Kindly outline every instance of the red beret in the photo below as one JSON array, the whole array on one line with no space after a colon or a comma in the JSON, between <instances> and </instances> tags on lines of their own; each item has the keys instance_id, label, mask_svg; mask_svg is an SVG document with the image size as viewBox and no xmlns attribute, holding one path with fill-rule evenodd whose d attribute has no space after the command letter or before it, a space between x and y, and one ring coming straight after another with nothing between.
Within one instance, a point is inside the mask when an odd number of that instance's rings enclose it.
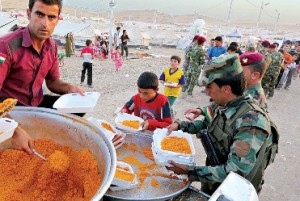
<instances>
[{"instance_id":1,"label":"red beret","mask_svg":"<svg viewBox=\"0 0 300 201\"><path fill-rule=\"evenodd\" d=\"M199 35L195 35L193 38L193 41L198 39Z\"/></svg>"},{"instance_id":2,"label":"red beret","mask_svg":"<svg viewBox=\"0 0 300 201\"><path fill-rule=\"evenodd\" d=\"M245 53L241 55L240 56L240 61L242 66L246 66L249 65L262 61L264 58L265 57L261 54L257 52L248 52L246 53Z\"/></svg>"},{"instance_id":3,"label":"red beret","mask_svg":"<svg viewBox=\"0 0 300 201\"><path fill-rule=\"evenodd\" d=\"M204 43L206 40L206 38L202 36L198 36L197 41L198 39L198 43Z\"/></svg>"},{"instance_id":4,"label":"red beret","mask_svg":"<svg viewBox=\"0 0 300 201\"><path fill-rule=\"evenodd\" d=\"M275 44L271 44L270 47L271 48L273 49L277 47L276 46Z\"/></svg>"},{"instance_id":5,"label":"red beret","mask_svg":"<svg viewBox=\"0 0 300 201\"><path fill-rule=\"evenodd\" d=\"M265 44L269 47L271 44L268 40L265 40L260 43Z\"/></svg>"}]
</instances>

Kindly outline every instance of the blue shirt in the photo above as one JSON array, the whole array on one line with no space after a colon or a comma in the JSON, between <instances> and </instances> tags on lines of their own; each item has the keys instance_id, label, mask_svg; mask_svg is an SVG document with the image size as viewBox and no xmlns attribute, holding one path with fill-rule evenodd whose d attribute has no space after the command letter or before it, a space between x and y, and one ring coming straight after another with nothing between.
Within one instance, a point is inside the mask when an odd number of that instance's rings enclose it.
<instances>
[{"instance_id":1,"label":"blue shirt","mask_svg":"<svg viewBox=\"0 0 300 201\"><path fill-rule=\"evenodd\" d=\"M213 47L212 47L209 53L209 58L212 59L213 57L217 57L221 55L222 54L226 53L226 49L223 47L219 47L215 46Z\"/></svg>"}]
</instances>

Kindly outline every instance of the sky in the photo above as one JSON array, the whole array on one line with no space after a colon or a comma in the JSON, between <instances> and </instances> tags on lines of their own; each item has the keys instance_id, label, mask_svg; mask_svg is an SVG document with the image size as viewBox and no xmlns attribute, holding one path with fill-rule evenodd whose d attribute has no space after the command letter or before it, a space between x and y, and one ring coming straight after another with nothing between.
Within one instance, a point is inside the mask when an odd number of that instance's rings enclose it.
<instances>
[{"instance_id":1,"label":"sky","mask_svg":"<svg viewBox=\"0 0 300 201\"><path fill-rule=\"evenodd\" d=\"M261 14L260 22L276 23L279 14L279 24L300 24L300 0L114 0L116 4L115 11L128 10L155 10L172 15L183 14L192 14L197 13L201 15L227 20L228 18L230 7L230 3L232 2L231 14L230 15L230 20L237 20L242 21L257 22L259 17L260 8L264 5ZM64 0L64 5L74 6L80 8L103 11L108 11L108 3L113 0Z\"/></svg>"}]
</instances>

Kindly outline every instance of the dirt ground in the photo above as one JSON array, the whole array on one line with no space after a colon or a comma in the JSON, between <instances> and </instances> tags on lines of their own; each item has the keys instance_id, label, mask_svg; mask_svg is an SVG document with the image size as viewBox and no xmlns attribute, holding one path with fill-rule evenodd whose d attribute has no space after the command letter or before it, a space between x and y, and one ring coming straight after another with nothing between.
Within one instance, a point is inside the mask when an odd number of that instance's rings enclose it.
<instances>
[{"instance_id":1,"label":"dirt ground","mask_svg":"<svg viewBox=\"0 0 300 201\"><path fill-rule=\"evenodd\" d=\"M300 138L297 137L297 131L299 132L299 120L300 107L296 105L300 100L299 91L300 78L298 78L292 82L291 90L277 90L273 98L268 101L270 116L277 125L280 131L280 135L279 153L276 158L275 163L269 166L265 173L265 183L262 191L259 196L261 201L278 200L282 200L291 201L298 200L300 189L300 174L298 170L300 166L299 153ZM84 89L87 91L96 91L101 93L99 101L94 111L87 114L86 117L93 117L114 123L115 116L114 112L118 107L122 107L124 103L130 99L137 92L136 81L139 75L145 71L151 71L155 73L159 76L164 68L169 65L169 57L174 54L182 56L183 51L169 48L160 48L156 47L146 52L152 54L163 55L162 57L152 58L154 57L136 59L136 55L130 54L130 59L125 62L119 73L114 71L114 65L112 61L105 61L95 60L93 68L93 81L94 89L89 89L85 84ZM183 114L186 109L208 104L208 96L201 92L202 88L196 87L194 93L194 97L188 97L184 99L180 97L176 100L174 108L176 112L176 118L185 119ZM70 58L65 58L65 64L61 69L62 79L75 84L79 84L82 65L82 61L78 52ZM203 165L205 156L202 146L199 140L193 137L196 149L197 165ZM134 53L138 51L130 47L129 52ZM193 186L200 187L200 183L194 183ZM161 85L160 90L161 93L163 88Z\"/></svg>"}]
</instances>

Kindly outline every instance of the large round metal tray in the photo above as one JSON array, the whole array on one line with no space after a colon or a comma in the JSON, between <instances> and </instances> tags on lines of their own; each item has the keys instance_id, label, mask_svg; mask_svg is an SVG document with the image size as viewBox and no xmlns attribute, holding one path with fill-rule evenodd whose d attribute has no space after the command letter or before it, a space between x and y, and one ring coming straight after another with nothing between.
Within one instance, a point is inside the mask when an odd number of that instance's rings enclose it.
<instances>
[{"instance_id":1,"label":"large round metal tray","mask_svg":"<svg viewBox=\"0 0 300 201\"><path fill-rule=\"evenodd\" d=\"M130 190L114 191L108 190L105 195L105 200L122 200L122 201L126 200L135 201L139 200L140 201L151 200L155 201L162 200L168 200L180 194L189 187L190 183L184 185L182 180L171 179L163 177L156 176L150 177L145 180L144 185L135 188ZM137 145L139 151L135 152L129 151L122 147L118 150L118 154L117 159L121 161L127 156L133 155L139 159L143 163L154 163L153 161L145 157L141 152L142 147L151 148L151 143L153 142L152 135L143 133L138 133L134 134L127 134L125 140L128 143L133 143ZM152 187L151 182L151 178L154 178L159 181L160 188ZM167 173L167 169L163 166L159 166L155 171L159 171L163 173ZM133 165L132 165L134 171L138 169Z\"/></svg>"},{"instance_id":2,"label":"large round metal tray","mask_svg":"<svg viewBox=\"0 0 300 201\"><path fill-rule=\"evenodd\" d=\"M88 121L83 118L80 118L74 115L62 114L53 109L49 109L32 107L15 107L15 109L10 112L11 117L21 125L24 130L28 132L33 139L48 138L62 145L68 145L75 149L88 148L97 160L99 172L103 174L102 182L95 196L90 200L95 201L99 201L110 186L114 176L116 167L116 152L111 142L98 128ZM0 144L0 149L10 148L11 146L10 139Z\"/></svg>"}]
</instances>

